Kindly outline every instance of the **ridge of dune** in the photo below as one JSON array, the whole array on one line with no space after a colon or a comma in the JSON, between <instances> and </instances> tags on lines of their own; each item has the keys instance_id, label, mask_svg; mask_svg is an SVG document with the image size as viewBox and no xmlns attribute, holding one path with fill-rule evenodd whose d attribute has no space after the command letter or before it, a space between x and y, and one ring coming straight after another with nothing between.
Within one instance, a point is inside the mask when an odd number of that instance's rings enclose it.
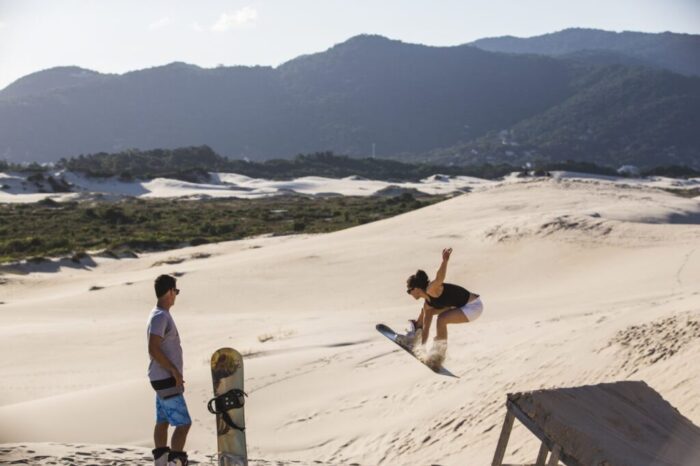
<instances>
[{"instance_id":1,"label":"ridge of dune","mask_svg":"<svg viewBox=\"0 0 700 466\"><path fill-rule=\"evenodd\" d=\"M284 461L373 464L489 464L502 423L506 393L629 379L644 380L692 422L700 424L700 367L694 362L700 348L700 250L700 199L684 198L647 186L622 185L608 181L564 178L493 183L446 201L389 219L328 234L253 239L150 254L135 259L103 260L94 268L11 276L0 288L0 354L3 377L0 381L0 444L35 442L114 444L142 447L150 445L153 395L146 381L145 319L153 303L151 283L157 274L178 272L182 292L173 311L183 341L187 397L194 423L188 442L190 450L212 452L215 444L213 420L204 406L212 391L207 358L218 346L233 346L246 354L248 444L251 457ZM485 314L473 324L450 326L447 366L460 379L439 378L374 332L374 323L383 322L397 329L420 308L405 292L405 278L419 268L434 273L442 246L455 248L447 279L483 295ZM531 461L539 445L525 429L515 426L507 463ZM183 262L153 266L168 257L184 257ZM65 425L66 415L80 421ZM211 254L193 261L193 253Z\"/></svg>"},{"instance_id":2,"label":"ridge of dune","mask_svg":"<svg viewBox=\"0 0 700 466\"><path fill-rule=\"evenodd\" d=\"M0 203L30 203L50 198L56 201L73 201L98 196L111 198L130 197L151 199L166 198L188 198L195 199L218 198L234 198L253 199L286 194L364 196L378 195L385 189L394 188L414 190L433 195L464 191L493 182L475 177L434 175L415 182L394 182L365 179L353 176L338 179L318 176L309 176L288 180L272 180L249 177L233 173L209 173L209 182L193 182L160 177L155 179L125 181L115 177L105 178L90 177L82 174L60 170L46 175L46 179L61 180L71 191L63 193L55 193L51 183L43 179L37 180L18 173L0 173Z\"/></svg>"},{"instance_id":3,"label":"ridge of dune","mask_svg":"<svg viewBox=\"0 0 700 466\"><path fill-rule=\"evenodd\" d=\"M521 177L521 173L513 173L498 181L466 176L451 176L436 174L415 182L404 182L373 180L354 176L342 178L330 178L319 176L307 176L289 180L272 180L260 178L254 178L234 173L210 172L208 182L193 182L160 177L155 179L126 181L113 177L105 178L91 177L78 173L62 170L49 172L38 180L21 173L0 173L0 203L33 203L49 198L55 201L72 201L96 198L116 199L126 197L153 199L172 198L200 199L215 198L234 198L253 199L285 194L363 196L379 195L386 189L414 190L431 195L442 195L506 183L515 184L543 179L540 177ZM574 181L601 185L605 184L629 188L656 188L660 189L697 190L700 186L700 178L676 179L657 176L642 178L615 177L553 170L548 176L557 181ZM71 190L68 192L52 192L55 182ZM52 178L54 183L49 183L48 178Z\"/></svg>"}]
</instances>

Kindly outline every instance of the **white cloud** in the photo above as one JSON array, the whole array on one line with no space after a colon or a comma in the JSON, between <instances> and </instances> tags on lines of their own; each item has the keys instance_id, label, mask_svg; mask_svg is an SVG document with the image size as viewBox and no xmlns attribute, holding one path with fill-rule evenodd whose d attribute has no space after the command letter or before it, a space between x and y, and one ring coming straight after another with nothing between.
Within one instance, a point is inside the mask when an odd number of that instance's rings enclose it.
<instances>
[{"instance_id":1,"label":"white cloud","mask_svg":"<svg viewBox=\"0 0 700 466\"><path fill-rule=\"evenodd\" d=\"M169 25L172 21L170 17L163 17L149 24L148 29L152 30L156 30L161 29Z\"/></svg>"},{"instance_id":2,"label":"white cloud","mask_svg":"<svg viewBox=\"0 0 700 466\"><path fill-rule=\"evenodd\" d=\"M240 27L253 25L257 19L258 15L258 11L250 7L245 7L232 13L223 13L216 22L212 25L211 29L212 31L221 32Z\"/></svg>"},{"instance_id":3,"label":"white cloud","mask_svg":"<svg viewBox=\"0 0 700 466\"><path fill-rule=\"evenodd\" d=\"M201 32L205 30L204 29L198 22L194 22L191 26L193 30L197 32Z\"/></svg>"},{"instance_id":4,"label":"white cloud","mask_svg":"<svg viewBox=\"0 0 700 466\"><path fill-rule=\"evenodd\" d=\"M0 21L0 30L4 29L6 25L7 24L2 21Z\"/></svg>"}]
</instances>

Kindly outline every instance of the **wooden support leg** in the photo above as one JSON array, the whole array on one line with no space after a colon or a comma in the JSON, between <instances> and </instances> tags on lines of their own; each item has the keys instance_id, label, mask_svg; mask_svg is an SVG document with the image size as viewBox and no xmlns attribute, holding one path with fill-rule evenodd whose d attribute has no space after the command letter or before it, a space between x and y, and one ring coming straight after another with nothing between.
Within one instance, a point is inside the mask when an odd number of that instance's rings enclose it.
<instances>
[{"instance_id":1,"label":"wooden support leg","mask_svg":"<svg viewBox=\"0 0 700 466\"><path fill-rule=\"evenodd\" d=\"M542 442L537 458L535 465L536 466L545 466L545 464L549 450L544 442Z\"/></svg>"},{"instance_id":2,"label":"wooden support leg","mask_svg":"<svg viewBox=\"0 0 700 466\"><path fill-rule=\"evenodd\" d=\"M560 446L555 444L552 450L552 454L551 455L548 464L547 462L547 466L558 466L561 451L561 447Z\"/></svg>"},{"instance_id":3,"label":"wooden support leg","mask_svg":"<svg viewBox=\"0 0 700 466\"><path fill-rule=\"evenodd\" d=\"M495 454L492 462L492 466L501 466L505 455L507 445L509 438L513 425L514 420L514 416L509 410L505 417L501 433L497 446Z\"/></svg>"}]
</instances>

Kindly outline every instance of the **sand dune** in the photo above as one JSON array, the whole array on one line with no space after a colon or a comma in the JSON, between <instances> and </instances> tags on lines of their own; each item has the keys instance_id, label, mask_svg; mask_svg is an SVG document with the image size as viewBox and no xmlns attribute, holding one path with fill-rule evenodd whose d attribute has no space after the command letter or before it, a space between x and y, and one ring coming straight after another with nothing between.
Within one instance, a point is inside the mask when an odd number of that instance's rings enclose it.
<instances>
[{"instance_id":1,"label":"sand dune","mask_svg":"<svg viewBox=\"0 0 700 466\"><path fill-rule=\"evenodd\" d=\"M59 443L45 443L3 444L0 448L0 464L26 464L38 466L44 465L101 466L120 466L146 464L152 464L151 449L141 447L127 447L108 445L94 445ZM308 464L306 462L294 460L290 461L278 460L270 461L262 459L249 458L249 466L292 466ZM190 465L218 465L213 454L201 454L197 452L189 452ZM313 464L320 466L335 466L329 463L314 461Z\"/></svg>"},{"instance_id":2,"label":"sand dune","mask_svg":"<svg viewBox=\"0 0 700 466\"><path fill-rule=\"evenodd\" d=\"M285 181L258 179L231 173L210 173L210 181L206 183L197 183L165 178L157 178L150 180L123 181L116 178L93 178L72 172L60 171L45 175L66 182L72 192L56 193L46 180L29 180L26 175L11 173L0 173L0 203L29 203L48 198L59 201L79 200L98 196L110 199L125 197L152 198L239 198L252 199L287 194L364 196L381 195L385 189L414 190L433 195L464 191L492 182L477 178L462 176L450 177L436 174L417 182L390 182L366 179L353 176L339 179L311 176Z\"/></svg>"},{"instance_id":3,"label":"sand dune","mask_svg":"<svg viewBox=\"0 0 700 466\"><path fill-rule=\"evenodd\" d=\"M364 196L380 195L385 191L413 190L432 195L449 194L455 192L467 192L473 189L486 186L503 185L501 181L487 180L465 176L433 175L417 182L392 182L373 180L352 176L340 179L310 176L284 181L258 179L232 173L210 173L209 183L197 183L165 178L146 180L123 181L117 178L96 178L62 170L46 174L43 180L30 180L27 175L15 173L0 173L0 203L29 203L48 198L58 201L89 199L97 197L111 199L126 197L151 198L189 198L194 199L217 198L241 198L252 199L286 194ZM686 190L700 188L700 179L689 179L685 180L660 177L636 178L613 177L570 172L556 171L551 173L552 178L563 181L572 180L579 182L637 188L645 187ZM66 182L71 192L55 193L47 177ZM521 184L522 180L516 172L505 178L506 183Z\"/></svg>"},{"instance_id":4,"label":"sand dune","mask_svg":"<svg viewBox=\"0 0 700 466\"><path fill-rule=\"evenodd\" d=\"M145 320L152 305L152 280L157 274L178 272L182 293L173 312L183 340L187 398L194 421L188 446L205 460L215 450L214 421L204 405L212 393L207 359L216 348L230 345L246 353L247 419L250 456L275 464L308 464L475 465L490 464L503 418L506 393L629 379L645 381L695 424L700 424L700 365L695 361L700 350L700 255L699 200L681 198L647 185L620 184L616 180L563 178L488 183L465 195L391 219L325 235L253 239L151 254L128 260L99 259L99 267L6 277L0 288L0 351L3 377L0 381L0 444L0 461L26 454L19 445L45 452L48 444L70 444L53 456L92 452L96 462L111 458L99 444L128 448L135 458L146 455L151 443L153 395L146 380ZM443 246L455 248L447 279L481 294L486 306L483 317L472 324L450 327L447 366L459 379L439 377L391 344L373 329L378 321L399 329L420 307L405 293L405 278L420 267L433 274ZM515 426L506 462L532 461L539 445L525 429ZM199 252L210 256L152 266L173 256L188 258Z\"/></svg>"}]
</instances>

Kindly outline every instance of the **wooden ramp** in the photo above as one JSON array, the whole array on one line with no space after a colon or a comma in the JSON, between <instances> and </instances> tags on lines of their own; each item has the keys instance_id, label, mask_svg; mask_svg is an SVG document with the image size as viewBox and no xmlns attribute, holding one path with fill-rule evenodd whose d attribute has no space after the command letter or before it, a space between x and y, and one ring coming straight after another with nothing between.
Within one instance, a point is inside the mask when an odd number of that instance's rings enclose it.
<instances>
[{"instance_id":1,"label":"wooden ramp","mask_svg":"<svg viewBox=\"0 0 700 466\"><path fill-rule=\"evenodd\" d=\"M624 381L596 385L507 394L507 412L493 461L491 466L502 466L513 422L516 418L534 434L542 443L534 465L539 466L554 466L560 463L571 466L700 466L700 429L681 414L646 383L639 381Z\"/></svg>"}]
</instances>

